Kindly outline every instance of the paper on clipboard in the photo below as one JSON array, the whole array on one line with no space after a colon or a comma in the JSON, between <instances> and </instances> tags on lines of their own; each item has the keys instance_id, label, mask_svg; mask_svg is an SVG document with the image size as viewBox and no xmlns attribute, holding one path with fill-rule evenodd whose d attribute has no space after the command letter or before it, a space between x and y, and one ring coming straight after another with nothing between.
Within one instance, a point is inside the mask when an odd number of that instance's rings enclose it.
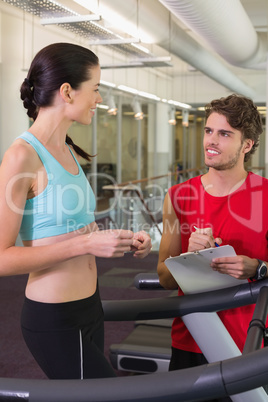
<instances>
[{"instance_id":1,"label":"paper on clipboard","mask_svg":"<svg viewBox=\"0 0 268 402\"><path fill-rule=\"evenodd\" d=\"M195 252L185 253L175 257L171 257L165 260L165 263L171 273L177 282L179 286L185 294L192 294L234 286L244 283L248 283L248 281L237 279L229 275L223 274L213 270L210 265L213 258L236 256L234 248L229 245L224 245L226 246L215 247L202 250Z\"/></svg>"}]
</instances>

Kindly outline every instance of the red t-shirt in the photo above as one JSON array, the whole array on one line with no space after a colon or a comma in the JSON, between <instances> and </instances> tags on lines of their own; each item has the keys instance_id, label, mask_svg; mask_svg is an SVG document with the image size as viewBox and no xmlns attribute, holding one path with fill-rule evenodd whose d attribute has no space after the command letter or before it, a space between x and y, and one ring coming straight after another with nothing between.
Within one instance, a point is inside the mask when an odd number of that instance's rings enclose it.
<instances>
[{"instance_id":1,"label":"red t-shirt","mask_svg":"<svg viewBox=\"0 0 268 402\"><path fill-rule=\"evenodd\" d=\"M220 237L225 245L229 244L233 246L237 254L268 261L268 180L250 172L242 185L228 196L216 197L209 194L203 188L200 175L183 183L174 186L169 189L169 195L180 224L182 252L187 252L190 234L195 230L194 226L199 228L212 227L213 237ZM246 338L248 326L252 318L255 305L249 305L219 312L219 316L238 347L242 352ZM172 346L178 349L200 353L201 351L184 324L180 317L174 319L172 330ZM179 288L179 296L184 294Z\"/></svg>"}]
</instances>

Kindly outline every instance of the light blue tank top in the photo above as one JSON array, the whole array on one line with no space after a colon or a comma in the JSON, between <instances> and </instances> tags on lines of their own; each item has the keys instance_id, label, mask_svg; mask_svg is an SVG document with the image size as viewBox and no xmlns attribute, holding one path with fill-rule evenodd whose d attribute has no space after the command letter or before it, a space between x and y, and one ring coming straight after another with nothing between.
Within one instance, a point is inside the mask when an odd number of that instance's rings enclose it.
<instances>
[{"instance_id":1,"label":"light blue tank top","mask_svg":"<svg viewBox=\"0 0 268 402\"><path fill-rule=\"evenodd\" d=\"M71 153L79 169L78 175L74 175L65 170L61 165L48 151L34 135L28 132L24 132L19 138L23 139L27 142L34 148L46 169L48 181L46 188L39 194L35 197L26 201L22 222L20 230L20 235L22 240L31 240L55 236L73 231L82 228L91 223L95 220L94 212L96 205L95 197L90 185L80 165L69 147Z\"/></svg>"}]
</instances>

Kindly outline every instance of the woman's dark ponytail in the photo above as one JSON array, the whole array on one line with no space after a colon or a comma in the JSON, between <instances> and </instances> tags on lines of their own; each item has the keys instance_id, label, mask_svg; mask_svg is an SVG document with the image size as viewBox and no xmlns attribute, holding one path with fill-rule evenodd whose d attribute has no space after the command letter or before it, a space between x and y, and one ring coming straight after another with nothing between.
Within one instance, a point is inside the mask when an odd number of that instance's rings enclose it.
<instances>
[{"instance_id":1,"label":"woman's dark ponytail","mask_svg":"<svg viewBox=\"0 0 268 402\"><path fill-rule=\"evenodd\" d=\"M21 95L21 99L23 100L23 104L24 106L27 110L27 115L34 120L36 119L38 113L37 108L37 107L34 101L34 88L32 84L28 78L25 78L25 79L22 84L20 89Z\"/></svg>"},{"instance_id":2,"label":"woman's dark ponytail","mask_svg":"<svg viewBox=\"0 0 268 402\"><path fill-rule=\"evenodd\" d=\"M85 159L89 161L91 161L92 156L75 144L74 143L71 138L67 135L66 136L66 143L71 146L78 155Z\"/></svg>"}]
</instances>

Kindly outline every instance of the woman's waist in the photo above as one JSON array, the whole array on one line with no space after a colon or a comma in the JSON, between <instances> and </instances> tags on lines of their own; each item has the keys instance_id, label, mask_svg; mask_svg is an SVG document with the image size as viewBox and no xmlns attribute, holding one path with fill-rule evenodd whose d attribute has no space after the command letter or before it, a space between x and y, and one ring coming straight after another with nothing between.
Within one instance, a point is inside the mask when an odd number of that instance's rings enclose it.
<instances>
[{"instance_id":1,"label":"woman's waist","mask_svg":"<svg viewBox=\"0 0 268 402\"><path fill-rule=\"evenodd\" d=\"M78 300L92 296L96 290L97 276L97 270L94 256L85 255L87 256L80 256L66 261L41 271L30 273L25 291L26 297L32 300L47 303L61 303Z\"/></svg>"},{"instance_id":2,"label":"woman's waist","mask_svg":"<svg viewBox=\"0 0 268 402\"><path fill-rule=\"evenodd\" d=\"M102 306L97 285L94 293L89 297L72 301L59 303L41 302L32 300L26 297L24 303L22 311L22 316L21 318L23 327L32 330L46 331L52 329L57 330L61 330L73 328L79 328L82 326L93 325L101 320L102 320L103 314Z\"/></svg>"}]
</instances>

